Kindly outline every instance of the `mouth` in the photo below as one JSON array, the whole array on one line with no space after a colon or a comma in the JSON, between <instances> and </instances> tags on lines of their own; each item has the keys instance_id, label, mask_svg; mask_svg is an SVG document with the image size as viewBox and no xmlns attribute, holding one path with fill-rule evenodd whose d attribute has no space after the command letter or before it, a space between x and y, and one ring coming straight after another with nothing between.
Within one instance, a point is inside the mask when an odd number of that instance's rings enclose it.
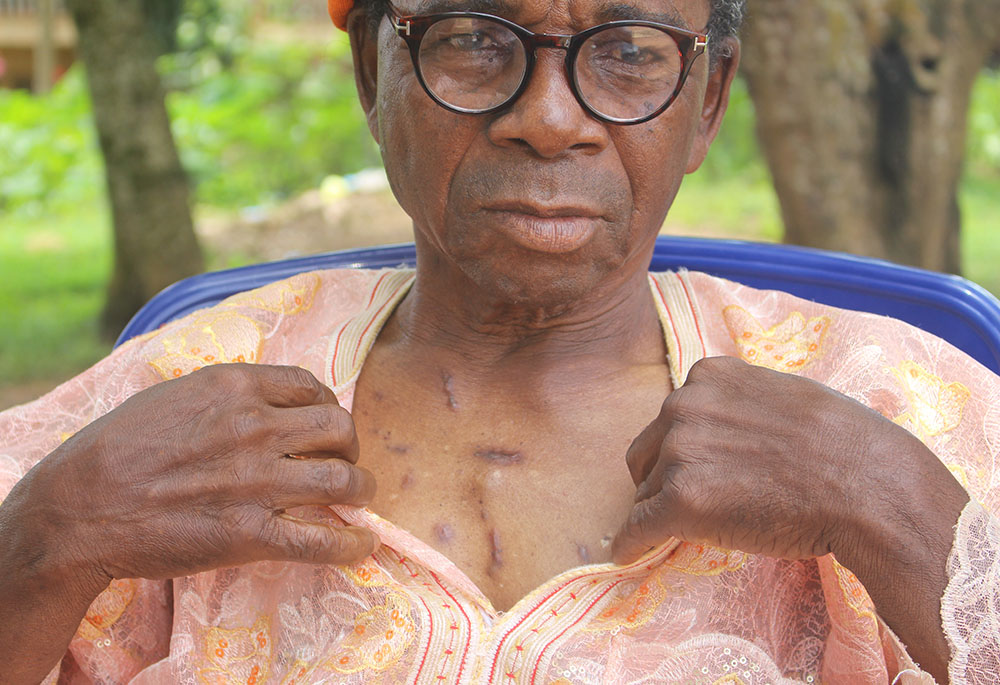
<instances>
[{"instance_id":1,"label":"mouth","mask_svg":"<svg viewBox=\"0 0 1000 685\"><path fill-rule=\"evenodd\" d=\"M491 205L485 208L499 230L523 247L534 251L555 254L561 254L576 251L590 241L602 220L600 212L583 204L544 205L519 202L504 202Z\"/></svg>"}]
</instances>

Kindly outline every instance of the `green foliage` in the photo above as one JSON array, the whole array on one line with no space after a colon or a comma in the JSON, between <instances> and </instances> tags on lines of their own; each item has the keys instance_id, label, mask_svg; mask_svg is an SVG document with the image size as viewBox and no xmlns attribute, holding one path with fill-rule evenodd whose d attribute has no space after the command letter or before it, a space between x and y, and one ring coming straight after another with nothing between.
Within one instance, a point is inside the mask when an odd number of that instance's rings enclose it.
<instances>
[{"instance_id":1,"label":"green foliage","mask_svg":"<svg viewBox=\"0 0 1000 685\"><path fill-rule=\"evenodd\" d=\"M970 108L969 127L967 137L967 165L968 175L974 177L1000 179L1000 70L985 70L977 80L973 90Z\"/></svg>"},{"instance_id":2,"label":"green foliage","mask_svg":"<svg viewBox=\"0 0 1000 685\"><path fill-rule=\"evenodd\" d=\"M4 215L34 217L96 200L103 191L103 172L96 144L89 100L82 71L75 67L47 96L36 97L25 91L0 90L0 219Z\"/></svg>"},{"instance_id":3,"label":"green foliage","mask_svg":"<svg viewBox=\"0 0 1000 685\"><path fill-rule=\"evenodd\" d=\"M251 45L245 38L229 40L233 33L228 29L214 32L217 41L190 51L168 55L160 59L165 82L175 89L167 95L174 133L183 161L194 182L197 202L226 207L237 207L271 203L315 187L329 174L342 174L379 164L379 157L357 102L348 47L342 36L328 45L298 44ZM37 97L23 91L0 91L0 214L32 217L96 201L104 191L103 174L83 71L78 63L49 95ZM222 42L233 63L227 69L219 56Z\"/></svg>"},{"instance_id":4,"label":"green foliage","mask_svg":"<svg viewBox=\"0 0 1000 685\"><path fill-rule=\"evenodd\" d=\"M41 219L0 214L0 270L3 286L0 290L0 320L5 324L0 340L0 386L38 379L65 379L92 364L108 353L110 346L100 341L97 320L104 298L104 286L111 262L111 237L103 204L95 199L71 210L48 212Z\"/></svg>"},{"instance_id":5,"label":"green foliage","mask_svg":"<svg viewBox=\"0 0 1000 685\"><path fill-rule=\"evenodd\" d=\"M730 103L716 140L698 174L713 180L723 179L730 180L735 175L751 177L755 180L769 181L769 176L755 135L755 117L754 108L746 82L743 78L738 77L731 88Z\"/></svg>"},{"instance_id":6,"label":"green foliage","mask_svg":"<svg viewBox=\"0 0 1000 685\"><path fill-rule=\"evenodd\" d=\"M184 164L196 183L198 201L213 205L231 207L275 202L318 185L325 176L341 174L378 164L378 156L356 98L349 52L345 39L341 39L324 46L305 44L255 46L237 57L230 71L214 65L210 55L199 64L205 76L186 90L173 91L167 99ZM168 81L177 73L177 64L169 57L163 59Z\"/></svg>"}]
</instances>

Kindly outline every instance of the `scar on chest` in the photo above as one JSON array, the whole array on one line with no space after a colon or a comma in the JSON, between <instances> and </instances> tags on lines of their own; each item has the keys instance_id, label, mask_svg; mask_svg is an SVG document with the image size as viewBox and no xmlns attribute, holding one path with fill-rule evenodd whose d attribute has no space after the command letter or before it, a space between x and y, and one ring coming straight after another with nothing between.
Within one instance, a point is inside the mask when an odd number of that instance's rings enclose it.
<instances>
[{"instance_id":1,"label":"scar on chest","mask_svg":"<svg viewBox=\"0 0 1000 685\"><path fill-rule=\"evenodd\" d=\"M382 442L388 452L399 455L408 454L412 448L408 445L397 442L393 438L393 434L391 430L382 431L376 430L374 432Z\"/></svg>"},{"instance_id":2,"label":"scar on chest","mask_svg":"<svg viewBox=\"0 0 1000 685\"><path fill-rule=\"evenodd\" d=\"M443 388L446 396L446 400L448 408L453 411L457 411L459 408L459 404L454 391L454 382L452 377L447 372L443 372L442 375Z\"/></svg>"},{"instance_id":3,"label":"scar on chest","mask_svg":"<svg viewBox=\"0 0 1000 685\"><path fill-rule=\"evenodd\" d=\"M451 543L455 536L454 528L450 524L444 523L439 523L434 526L433 530L435 538L441 543L446 545Z\"/></svg>"},{"instance_id":4,"label":"scar on chest","mask_svg":"<svg viewBox=\"0 0 1000 685\"><path fill-rule=\"evenodd\" d=\"M498 530L494 528L489 531L490 556L488 573L491 577L500 570L503 563L501 543L500 535Z\"/></svg>"},{"instance_id":5,"label":"scar on chest","mask_svg":"<svg viewBox=\"0 0 1000 685\"><path fill-rule=\"evenodd\" d=\"M400 484L400 489L405 490L409 489L413 486L415 482L415 478L413 470L409 470L402 478Z\"/></svg>"},{"instance_id":6,"label":"scar on chest","mask_svg":"<svg viewBox=\"0 0 1000 685\"><path fill-rule=\"evenodd\" d=\"M508 465L512 465L520 463L525 459L521 452L517 452L494 449L479 449L474 452L475 456L494 464L503 466Z\"/></svg>"}]
</instances>

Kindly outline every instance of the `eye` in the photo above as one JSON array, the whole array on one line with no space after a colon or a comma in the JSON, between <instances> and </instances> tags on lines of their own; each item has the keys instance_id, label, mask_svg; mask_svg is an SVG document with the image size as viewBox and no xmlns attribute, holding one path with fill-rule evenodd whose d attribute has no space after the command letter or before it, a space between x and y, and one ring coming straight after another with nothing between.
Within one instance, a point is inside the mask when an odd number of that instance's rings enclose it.
<instances>
[{"instance_id":1,"label":"eye","mask_svg":"<svg viewBox=\"0 0 1000 685\"><path fill-rule=\"evenodd\" d=\"M609 40L591 43L592 52L594 56L601 59L617 61L629 66L644 66L660 60L660 56L656 50L649 49L632 42L621 40Z\"/></svg>"},{"instance_id":2,"label":"eye","mask_svg":"<svg viewBox=\"0 0 1000 685\"><path fill-rule=\"evenodd\" d=\"M444 38L450 47L462 51L474 51L488 49L494 46L495 42L487 31L480 30L466 33L458 33L452 34Z\"/></svg>"}]
</instances>

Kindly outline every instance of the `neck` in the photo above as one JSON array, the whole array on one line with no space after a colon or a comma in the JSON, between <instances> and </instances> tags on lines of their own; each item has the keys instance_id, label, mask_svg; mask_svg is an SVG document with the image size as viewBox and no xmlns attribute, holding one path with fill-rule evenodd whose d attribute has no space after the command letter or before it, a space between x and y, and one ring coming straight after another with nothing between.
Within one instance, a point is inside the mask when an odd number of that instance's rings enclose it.
<instances>
[{"instance_id":1,"label":"neck","mask_svg":"<svg viewBox=\"0 0 1000 685\"><path fill-rule=\"evenodd\" d=\"M577 386L581 375L593 381L603 376L614 380L624 367L665 364L665 345L644 262L636 268L622 269L621 274L562 303L514 303L481 288L459 271L417 269L418 276L411 290L381 335L401 356L417 362L417 368L446 369L448 374L477 380L486 387L503 387L506 383L548 379L547 386Z\"/></svg>"}]
</instances>

